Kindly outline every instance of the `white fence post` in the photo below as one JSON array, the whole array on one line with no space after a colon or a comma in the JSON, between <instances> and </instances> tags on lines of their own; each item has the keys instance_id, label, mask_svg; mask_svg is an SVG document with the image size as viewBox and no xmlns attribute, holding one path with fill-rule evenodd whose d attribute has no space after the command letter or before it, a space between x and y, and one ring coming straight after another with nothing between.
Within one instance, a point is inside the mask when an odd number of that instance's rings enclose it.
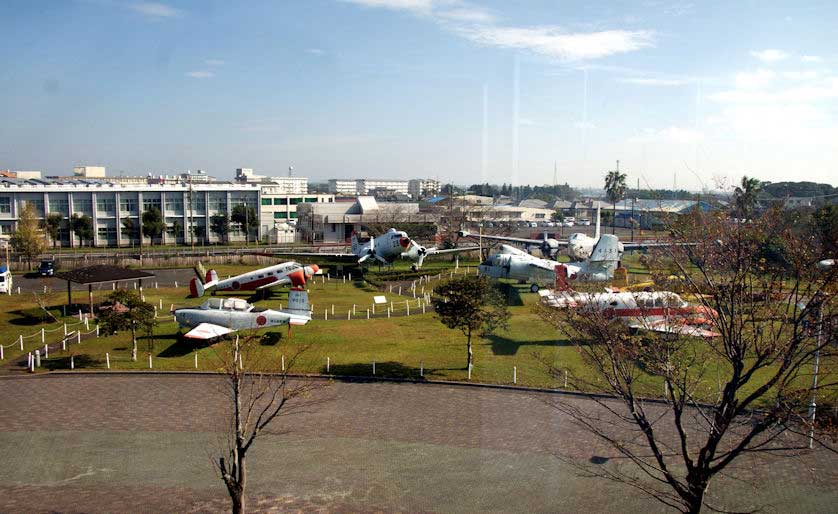
<instances>
[{"instance_id":1,"label":"white fence post","mask_svg":"<svg viewBox=\"0 0 838 514\"><path fill-rule=\"evenodd\" d=\"M41 333L41 343L45 343L45 330L42 326Z\"/></svg>"},{"instance_id":2,"label":"white fence post","mask_svg":"<svg viewBox=\"0 0 838 514\"><path fill-rule=\"evenodd\" d=\"M352 309L353 316L354 315L356 315L356 304L353 304Z\"/></svg>"},{"instance_id":3,"label":"white fence post","mask_svg":"<svg viewBox=\"0 0 838 514\"><path fill-rule=\"evenodd\" d=\"M98 324L98 322L95 328L96 332L96 337L98 338L100 334L100 328Z\"/></svg>"},{"instance_id":4,"label":"white fence post","mask_svg":"<svg viewBox=\"0 0 838 514\"><path fill-rule=\"evenodd\" d=\"M325 309L324 312L324 320L328 321L328 311L329 313L328 309Z\"/></svg>"},{"instance_id":5,"label":"white fence post","mask_svg":"<svg viewBox=\"0 0 838 514\"><path fill-rule=\"evenodd\" d=\"M77 330L76 332L77 338L77 344L80 344L81 342L81 330Z\"/></svg>"},{"instance_id":6,"label":"white fence post","mask_svg":"<svg viewBox=\"0 0 838 514\"><path fill-rule=\"evenodd\" d=\"M72 354L70 357L70 369L73 370L74 368L74 357Z\"/></svg>"},{"instance_id":7,"label":"white fence post","mask_svg":"<svg viewBox=\"0 0 838 514\"><path fill-rule=\"evenodd\" d=\"M420 377L424 377L424 366L423 361L420 361Z\"/></svg>"},{"instance_id":8,"label":"white fence post","mask_svg":"<svg viewBox=\"0 0 838 514\"><path fill-rule=\"evenodd\" d=\"M194 354L194 368L197 369L198 369L198 355L197 350Z\"/></svg>"},{"instance_id":9,"label":"white fence post","mask_svg":"<svg viewBox=\"0 0 838 514\"><path fill-rule=\"evenodd\" d=\"M110 363L109 354L110 353L106 352L106 368L109 369L110 369Z\"/></svg>"},{"instance_id":10,"label":"white fence post","mask_svg":"<svg viewBox=\"0 0 838 514\"><path fill-rule=\"evenodd\" d=\"M410 308L409 301L407 300L405 301L406 309L406 315L409 316L410 314Z\"/></svg>"},{"instance_id":11,"label":"white fence post","mask_svg":"<svg viewBox=\"0 0 838 514\"><path fill-rule=\"evenodd\" d=\"M44 358L47 359L49 358L49 348L47 344L45 344L44 347Z\"/></svg>"},{"instance_id":12,"label":"white fence post","mask_svg":"<svg viewBox=\"0 0 838 514\"><path fill-rule=\"evenodd\" d=\"M347 315L347 320L350 320L351 319L351 315L352 311L350 310L348 310Z\"/></svg>"},{"instance_id":13,"label":"white fence post","mask_svg":"<svg viewBox=\"0 0 838 514\"><path fill-rule=\"evenodd\" d=\"M283 354L281 357L281 370L284 372L286 370L285 363L285 357Z\"/></svg>"},{"instance_id":14,"label":"white fence post","mask_svg":"<svg viewBox=\"0 0 838 514\"><path fill-rule=\"evenodd\" d=\"M566 369L564 372L564 388L567 388L568 382L568 372Z\"/></svg>"},{"instance_id":15,"label":"white fence post","mask_svg":"<svg viewBox=\"0 0 838 514\"><path fill-rule=\"evenodd\" d=\"M387 314L388 320L391 316L391 311L389 307L387 310Z\"/></svg>"},{"instance_id":16,"label":"white fence post","mask_svg":"<svg viewBox=\"0 0 838 514\"><path fill-rule=\"evenodd\" d=\"M67 334L67 325L68 324L64 323L63 328L64 335L66 338Z\"/></svg>"},{"instance_id":17,"label":"white fence post","mask_svg":"<svg viewBox=\"0 0 838 514\"><path fill-rule=\"evenodd\" d=\"M372 374L375 375L376 373L376 364L374 359L372 362Z\"/></svg>"},{"instance_id":18,"label":"white fence post","mask_svg":"<svg viewBox=\"0 0 838 514\"><path fill-rule=\"evenodd\" d=\"M471 380L472 369L472 365L470 363L468 366L468 380Z\"/></svg>"},{"instance_id":19,"label":"white fence post","mask_svg":"<svg viewBox=\"0 0 838 514\"><path fill-rule=\"evenodd\" d=\"M62 339L62 351L66 351L67 338L65 337L66 338Z\"/></svg>"},{"instance_id":20,"label":"white fence post","mask_svg":"<svg viewBox=\"0 0 838 514\"><path fill-rule=\"evenodd\" d=\"M334 305L333 303L331 306L331 313L333 316L335 312Z\"/></svg>"},{"instance_id":21,"label":"white fence post","mask_svg":"<svg viewBox=\"0 0 838 514\"><path fill-rule=\"evenodd\" d=\"M41 350L37 349L35 351L35 367L41 367L41 358L40 351Z\"/></svg>"},{"instance_id":22,"label":"white fence post","mask_svg":"<svg viewBox=\"0 0 838 514\"><path fill-rule=\"evenodd\" d=\"M149 369L152 369L153 367L152 360L152 356L149 352L148 359Z\"/></svg>"},{"instance_id":23,"label":"white fence post","mask_svg":"<svg viewBox=\"0 0 838 514\"><path fill-rule=\"evenodd\" d=\"M368 319L370 319L370 310L368 309L366 310L367 318Z\"/></svg>"},{"instance_id":24,"label":"white fence post","mask_svg":"<svg viewBox=\"0 0 838 514\"><path fill-rule=\"evenodd\" d=\"M326 369L327 374L330 373L330 357L327 356Z\"/></svg>"},{"instance_id":25,"label":"white fence post","mask_svg":"<svg viewBox=\"0 0 838 514\"><path fill-rule=\"evenodd\" d=\"M178 282L176 281L174 281L174 287L177 288L178 288ZM228 277L229 279L229 276Z\"/></svg>"},{"instance_id":26,"label":"white fence post","mask_svg":"<svg viewBox=\"0 0 838 514\"><path fill-rule=\"evenodd\" d=\"M513 366L513 384L517 384L517 366Z\"/></svg>"},{"instance_id":27,"label":"white fence post","mask_svg":"<svg viewBox=\"0 0 838 514\"><path fill-rule=\"evenodd\" d=\"M24 350L23 341L23 336L21 335L19 335L19 340L20 350L22 351Z\"/></svg>"},{"instance_id":28,"label":"white fence post","mask_svg":"<svg viewBox=\"0 0 838 514\"><path fill-rule=\"evenodd\" d=\"M159 308L162 312L163 309L162 298L160 298L159 301Z\"/></svg>"},{"instance_id":29,"label":"white fence post","mask_svg":"<svg viewBox=\"0 0 838 514\"><path fill-rule=\"evenodd\" d=\"M4 350L2 345L0 345L0 360L4 360Z\"/></svg>"}]
</instances>

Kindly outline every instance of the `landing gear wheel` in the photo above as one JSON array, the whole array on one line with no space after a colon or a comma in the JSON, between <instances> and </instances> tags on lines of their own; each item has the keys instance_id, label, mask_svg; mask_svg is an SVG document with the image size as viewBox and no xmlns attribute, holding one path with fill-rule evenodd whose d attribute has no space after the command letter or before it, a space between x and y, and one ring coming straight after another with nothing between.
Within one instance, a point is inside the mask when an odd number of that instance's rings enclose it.
<instances>
[{"instance_id":1,"label":"landing gear wheel","mask_svg":"<svg viewBox=\"0 0 838 514\"><path fill-rule=\"evenodd\" d=\"M538 284L532 284L530 287L530 291L533 293L537 293L539 290L540 289Z\"/></svg>"},{"instance_id":2,"label":"landing gear wheel","mask_svg":"<svg viewBox=\"0 0 838 514\"><path fill-rule=\"evenodd\" d=\"M417 272L418 270L418 266L414 264L412 266L411 264L411 269L413 272Z\"/></svg>"}]
</instances>

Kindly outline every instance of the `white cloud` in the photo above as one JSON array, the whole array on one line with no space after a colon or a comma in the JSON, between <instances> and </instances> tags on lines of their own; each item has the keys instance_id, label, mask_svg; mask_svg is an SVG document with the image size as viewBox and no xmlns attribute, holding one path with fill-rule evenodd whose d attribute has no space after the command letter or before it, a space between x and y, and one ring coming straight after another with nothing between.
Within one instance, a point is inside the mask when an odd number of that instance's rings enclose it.
<instances>
[{"instance_id":1,"label":"white cloud","mask_svg":"<svg viewBox=\"0 0 838 514\"><path fill-rule=\"evenodd\" d=\"M597 128L595 124L589 121L584 121L582 122L578 122L574 123L573 127L580 129L593 129Z\"/></svg>"},{"instance_id":2,"label":"white cloud","mask_svg":"<svg viewBox=\"0 0 838 514\"><path fill-rule=\"evenodd\" d=\"M645 129L642 133L628 139L629 143L663 143L686 144L692 144L703 141L704 137L704 133L691 129L671 126L666 128L658 130L652 129Z\"/></svg>"},{"instance_id":3,"label":"white cloud","mask_svg":"<svg viewBox=\"0 0 838 514\"><path fill-rule=\"evenodd\" d=\"M819 75L819 71L809 70L807 71L788 71L781 73L782 77L791 80L798 81L811 80L816 79Z\"/></svg>"},{"instance_id":4,"label":"white cloud","mask_svg":"<svg viewBox=\"0 0 838 514\"><path fill-rule=\"evenodd\" d=\"M531 28L486 26L458 30L462 35L477 43L501 48L527 50L544 56L567 61L572 61L605 57L610 55L629 52L652 46L654 37L652 32L643 30L633 31L617 30L583 33L567 33L556 27L535 27Z\"/></svg>"},{"instance_id":5,"label":"white cloud","mask_svg":"<svg viewBox=\"0 0 838 514\"><path fill-rule=\"evenodd\" d=\"M416 12L429 12L436 2L433 0L341 0L341 1L366 7L379 8L385 8L395 10L404 10Z\"/></svg>"},{"instance_id":6,"label":"white cloud","mask_svg":"<svg viewBox=\"0 0 838 514\"><path fill-rule=\"evenodd\" d=\"M324 50L317 48L309 48L305 50L305 52L314 55L322 55L326 52Z\"/></svg>"},{"instance_id":7,"label":"white cloud","mask_svg":"<svg viewBox=\"0 0 838 514\"><path fill-rule=\"evenodd\" d=\"M200 71L191 71L186 73L186 76L194 78L201 78L199 79L207 78L211 78L215 76L215 72L202 70Z\"/></svg>"},{"instance_id":8,"label":"white cloud","mask_svg":"<svg viewBox=\"0 0 838 514\"><path fill-rule=\"evenodd\" d=\"M751 51L750 54L761 61L767 63L771 63L786 59L789 55L785 52L775 49L768 49L760 51Z\"/></svg>"},{"instance_id":9,"label":"white cloud","mask_svg":"<svg viewBox=\"0 0 838 514\"><path fill-rule=\"evenodd\" d=\"M823 58L819 56L809 55L805 55L801 57L801 61L811 63L819 63L823 61Z\"/></svg>"},{"instance_id":10,"label":"white cloud","mask_svg":"<svg viewBox=\"0 0 838 514\"><path fill-rule=\"evenodd\" d=\"M177 9L162 3L152 2L137 2L128 5L129 8L143 15L155 18L167 18L176 17L181 15L181 11Z\"/></svg>"},{"instance_id":11,"label":"white cloud","mask_svg":"<svg viewBox=\"0 0 838 514\"><path fill-rule=\"evenodd\" d=\"M690 81L686 79L674 79L654 78L632 77L618 78L618 82L636 85L659 86L682 86L690 83Z\"/></svg>"},{"instance_id":12,"label":"white cloud","mask_svg":"<svg viewBox=\"0 0 838 514\"><path fill-rule=\"evenodd\" d=\"M215 59L207 59L206 61L205 59L205 64L209 66L221 66L225 64L225 60Z\"/></svg>"},{"instance_id":13,"label":"white cloud","mask_svg":"<svg viewBox=\"0 0 838 514\"><path fill-rule=\"evenodd\" d=\"M446 28L478 44L508 49L527 50L540 55L565 61L575 61L599 58L653 46L655 33L647 30L607 30L592 32L570 32L557 26L541 26L523 27L499 25L497 17L491 11L463 0L340 0L347 3L367 7L406 11L416 15L429 17Z\"/></svg>"},{"instance_id":14,"label":"white cloud","mask_svg":"<svg viewBox=\"0 0 838 514\"><path fill-rule=\"evenodd\" d=\"M707 97L714 101L744 104L804 104L838 98L838 77L831 77L808 84L770 91L760 90L740 90L724 91L710 95Z\"/></svg>"},{"instance_id":15,"label":"white cloud","mask_svg":"<svg viewBox=\"0 0 838 514\"><path fill-rule=\"evenodd\" d=\"M736 74L735 79L736 89L761 89L766 87L774 80L776 73L770 70L760 69L753 72L741 72Z\"/></svg>"}]
</instances>

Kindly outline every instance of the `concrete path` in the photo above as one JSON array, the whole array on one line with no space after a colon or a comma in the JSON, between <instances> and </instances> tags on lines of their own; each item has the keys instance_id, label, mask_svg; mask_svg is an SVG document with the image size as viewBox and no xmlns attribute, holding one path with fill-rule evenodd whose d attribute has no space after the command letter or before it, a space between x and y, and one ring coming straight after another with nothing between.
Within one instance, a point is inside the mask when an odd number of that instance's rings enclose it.
<instances>
[{"instance_id":1,"label":"concrete path","mask_svg":"<svg viewBox=\"0 0 838 514\"><path fill-rule=\"evenodd\" d=\"M558 453L585 462L608 452L537 395L515 391L439 385L336 382L316 392L320 405L282 417L273 429L288 433L264 436L255 447L250 464L250 506L257 512L580 512L664 512L661 506L622 486L579 476L574 468L553 456ZM222 380L214 376L137 374L80 374L0 378L0 512L223 512L229 508L225 492L211 465L219 450L226 412ZM838 502L837 458L821 452L801 458L774 460L767 466L745 458L744 474L756 479L749 483L723 478L713 486L746 506L759 505L772 512L827 512ZM617 459L602 465L623 466Z\"/></svg>"}]
</instances>

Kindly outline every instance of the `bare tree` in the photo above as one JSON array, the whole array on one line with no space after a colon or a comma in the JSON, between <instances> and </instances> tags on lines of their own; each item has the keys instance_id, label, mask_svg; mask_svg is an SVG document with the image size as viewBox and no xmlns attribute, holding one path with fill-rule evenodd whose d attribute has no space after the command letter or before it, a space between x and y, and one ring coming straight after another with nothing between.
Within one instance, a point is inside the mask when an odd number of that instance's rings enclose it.
<instances>
[{"instance_id":1,"label":"bare tree","mask_svg":"<svg viewBox=\"0 0 838 514\"><path fill-rule=\"evenodd\" d=\"M770 212L749 224L730 223L726 213L704 214L697 212L675 223L671 230L677 244L650 257L651 266L673 276L682 286L684 296L698 303L694 312L719 335L708 339L636 330L615 318L614 308L607 304L596 308L557 309L541 305L536 310L575 344L586 363L585 371L569 374L570 386L588 393L598 408L560 400L552 404L608 445L618 455L634 464L629 473L613 467L574 463L595 475L628 484L669 506L685 512L697 513L704 507L719 509L718 498L708 492L712 481L721 474L737 474L731 464L744 455L768 456L780 452L800 453L815 445L833 451L833 442L817 434L826 427L814 423L815 396L836 392L834 359L822 359L836 341L836 301L828 292L836 290L838 272L818 270L822 242L808 228L790 225L779 212ZM636 324L651 323L651 316L664 317L665 325L672 327L689 320L676 317L676 310L664 308L637 309ZM556 374L567 372L548 363Z\"/></svg>"},{"instance_id":2,"label":"bare tree","mask_svg":"<svg viewBox=\"0 0 838 514\"><path fill-rule=\"evenodd\" d=\"M301 349L285 363L285 370L263 350L260 343L261 337L255 334L249 334L242 337L236 335L216 345L216 354L220 362L218 368L225 379L224 388L231 406L225 429L226 441L214 465L226 487L232 503L232 513L243 514L246 508L245 498L248 478L247 458L259 436L268 433L276 433L277 417L315 405L323 400L312 399L311 393L321 385L310 381L289 381L288 372L306 349Z\"/></svg>"}]
</instances>

